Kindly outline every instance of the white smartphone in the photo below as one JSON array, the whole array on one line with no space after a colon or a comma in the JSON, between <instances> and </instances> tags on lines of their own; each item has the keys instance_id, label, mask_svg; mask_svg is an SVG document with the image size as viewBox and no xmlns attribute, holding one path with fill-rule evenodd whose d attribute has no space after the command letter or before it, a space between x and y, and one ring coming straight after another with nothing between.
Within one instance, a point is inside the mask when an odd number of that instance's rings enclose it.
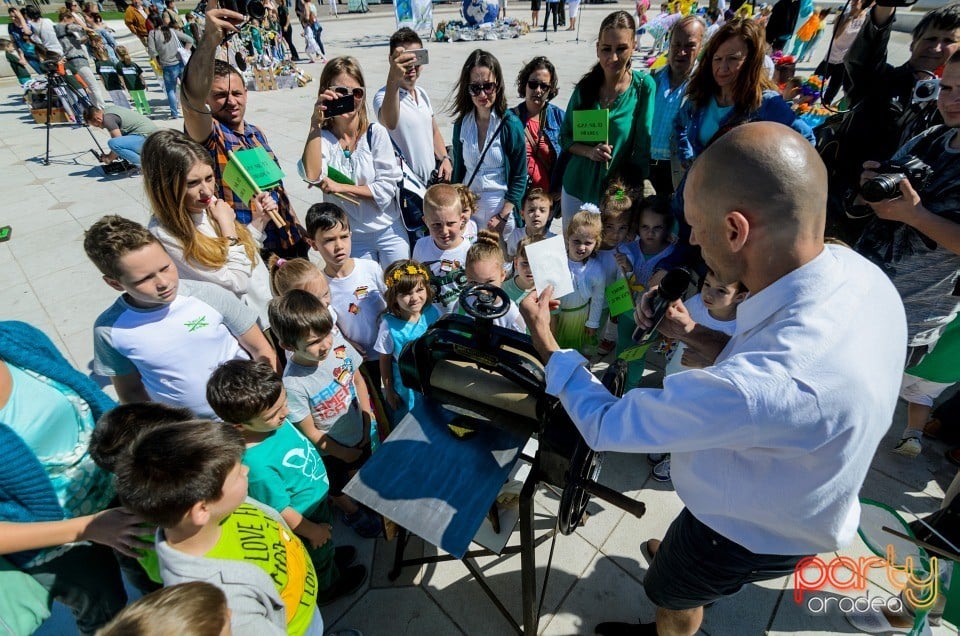
<instances>
[{"instance_id":1,"label":"white smartphone","mask_svg":"<svg viewBox=\"0 0 960 636\"><path fill-rule=\"evenodd\" d=\"M405 51L407 53L413 53L416 57L416 66L428 65L429 61L428 49L420 48L422 49L416 49Z\"/></svg>"}]
</instances>

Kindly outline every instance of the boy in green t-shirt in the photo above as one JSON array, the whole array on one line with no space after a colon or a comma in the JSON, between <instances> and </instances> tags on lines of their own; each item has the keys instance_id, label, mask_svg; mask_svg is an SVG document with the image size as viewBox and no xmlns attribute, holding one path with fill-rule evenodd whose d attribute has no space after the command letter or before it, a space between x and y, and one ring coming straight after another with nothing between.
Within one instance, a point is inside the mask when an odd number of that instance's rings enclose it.
<instances>
[{"instance_id":1,"label":"boy in green t-shirt","mask_svg":"<svg viewBox=\"0 0 960 636\"><path fill-rule=\"evenodd\" d=\"M0 47L5 52L5 56L11 68L14 72L20 84L23 85L31 79L31 74L26 61L21 51L17 49L13 41L4 39L0 39Z\"/></svg>"},{"instance_id":2,"label":"boy in green t-shirt","mask_svg":"<svg viewBox=\"0 0 960 636\"><path fill-rule=\"evenodd\" d=\"M368 570L362 565L350 565L356 557L356 549L351 546L334 547L331 535L332 512L328 503L329 483L323 461L315 447L288 419L287 397L282 381L269 364L250 360L233 360L223 364L215 370L207 384L207 400L217 416L238 429L243 437L246 447L242 462L249 468L249 492L252 497L276 509L293 531L303 539L317 572L319 605L323 606L357 591L366 579Z\"/></svg>"},{"instance_id":3,"label":"boy in green t-shirt","mask_svg":"<svg viewBox=\"0 0 960 636\"><path fill-rule=\"evenodd\" d=\"M118 494L126 507L157 527L156 550L165 586L196 580L215 583L227 596L233 633L282 634L315 636L323 634L323 622L316 604L317 576L306 549L276 511L247 497L247 468L240 463L246 444L236 428L207 420L166 423L138 435L127 452L120 455L116 469Z\"/></svg>"}]
</instances>

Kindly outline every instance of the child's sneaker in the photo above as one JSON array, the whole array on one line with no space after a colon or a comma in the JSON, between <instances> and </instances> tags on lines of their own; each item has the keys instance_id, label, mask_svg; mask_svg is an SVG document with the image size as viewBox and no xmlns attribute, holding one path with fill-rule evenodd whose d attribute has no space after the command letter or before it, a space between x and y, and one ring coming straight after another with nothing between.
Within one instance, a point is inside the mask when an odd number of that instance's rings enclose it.
<instances>
[{"instance_id":1,"label":"child's sneaker","mask_svg":"<svg viewBox=\"0 0 960 636\"><path fill-rule=\"evenodd\" d=\"M382 524L378 515L368 511L361 506L355 513L351 514L343 513L343 521L347 525L359 535L364 538L377 538L382 532Z\"/></svg>"},{"instance_id":2,"label":"child's sneaker","mask_svg":"<svg viewBox=\"0 0 960 636\"><path fill-rule=\"evenodd\" d=\"M922 452L922 444L918 438L910 437L901 439L892 452L909 458L915 458Z\"/></svg>"},{"instance_id":3,"label":"child's sneaker","mask_svg":"<svg viewBox=\"0 0 960 636\"><path fill-rule=\"evenodd\" d=\"M360 589L367 578L367 570L365 566L361 565L354 565L345 569L340 572L340 578L328 589L319 593L317 599L317 605L322 607L330 604L339 599L353 594Z\"/></svg>"},{"instance_id":4,"label":"child's sneaker","mask_svg":"<svg viewBox=\"0 0 960 636\"><path fill-rule=\"evenodd\" d=\"M664 460L669 454L663 453L651 453L647 455L647 461L651 466L655 466Z\"/></svg>"},{"instance_id":5,"label":"child's sneaker","mask_svg":"<svg viewBox=\"0 0 960 636\"><path fill-rule=\"evenodd\" d=\"M653 467L652 474L654 480L660 482L669 482L671 478L670 475L670 468L671 460L669 456L667 457Z\"/></svg>"}]
</instances>

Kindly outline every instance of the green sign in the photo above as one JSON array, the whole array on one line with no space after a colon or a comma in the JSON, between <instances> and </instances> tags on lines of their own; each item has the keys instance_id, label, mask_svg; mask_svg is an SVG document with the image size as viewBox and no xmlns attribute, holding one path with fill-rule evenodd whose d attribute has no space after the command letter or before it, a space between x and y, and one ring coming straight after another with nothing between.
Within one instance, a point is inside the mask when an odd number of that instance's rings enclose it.
<instances>
[{"instance_id":1,"label":"green sign","mask_svg":"<svg viewBox=\"0 0 960 636\"><path fill-rule=\"evenodd\" d=\"M243 174L242 170L232 160L227 163L223 173L222 180L239 199L249 204L251 200L258 191L255 185Z\"/></svg>"},{"instance_id":2,"label":"green sign","mask_svg":"<svg viewBox=\"0 0 960 636\"><path fill-rule=\"evenodd\" d=\"M352 179L343 173L328 164L326 168L328 178L334 182L346 185L356 185Z\"/></svg>"},{"instance_id":3,"label":"green sign","mask_svg":"<svg viewBox=\"0 0 960 636\"><path fill-rule=\"evenodd\" d=\"M618 316L634 309L634 304L630 288L625 278L618 278L616 281L605 288L605 294L608 307L611 316Z\"/></svg>"},{"instance_id":4,"label":"green sign","mask_svg":"<svg viewBox=\"0 0 960 636\"><path fill-rule=\"evenodd\" d=\"M573 142L594 143L607 143L609 132L609 110L605 109L598 110L577 110L573 112Z\"/></svg>"},{"instance_id":5,"label":"green sign","mask_svg":"<svg viewBox=\"0 0 960 636\"><path fill-rule=\"evenodd\" d=\"M242 201L249 202L258 192L275 188L284 177L283 173L263 147L256 147L249 149L230 152L228 161L223 173L223 181Z\"/></svg>"},{"instance_id":6,"label":"green sign","mask_svg":"<svg viewBox=\"0 0 960 636\"><path fill-rule=\"evenodd\" d=\"M631 362L643 359L647 351L652 346L653 342L646 344L632 347L625 350L618 355L618 358L627 362Z\"/></svg>"}]
</instances>

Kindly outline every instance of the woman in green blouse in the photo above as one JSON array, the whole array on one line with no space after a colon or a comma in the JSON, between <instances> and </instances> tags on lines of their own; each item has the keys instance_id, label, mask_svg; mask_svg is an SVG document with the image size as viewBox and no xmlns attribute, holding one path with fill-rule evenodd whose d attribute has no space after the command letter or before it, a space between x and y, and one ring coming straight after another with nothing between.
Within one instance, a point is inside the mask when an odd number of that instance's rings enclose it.
<instances>
[{"instance_id":1,"label":"woman in green blouse","mask_svg":"<svg viewBox=\"0 0 960 636\"><path fill-rule=\"evenodd\" d=\"M561 131L561 145L571 156L564 174L561 204L564 227L584 202L597 204L609 180L616 175L631 184L639 184L648 176L650 141L655 85L649 74L631 70L630 61L635 45L636 22L627 11L615 11L607 16L601 24L597 46L597 63L578 82L570 99ZM589 143L577 141L574 132L575 111L605 109L610 112L606 143Z\"/></svg>"}]
</instances>

